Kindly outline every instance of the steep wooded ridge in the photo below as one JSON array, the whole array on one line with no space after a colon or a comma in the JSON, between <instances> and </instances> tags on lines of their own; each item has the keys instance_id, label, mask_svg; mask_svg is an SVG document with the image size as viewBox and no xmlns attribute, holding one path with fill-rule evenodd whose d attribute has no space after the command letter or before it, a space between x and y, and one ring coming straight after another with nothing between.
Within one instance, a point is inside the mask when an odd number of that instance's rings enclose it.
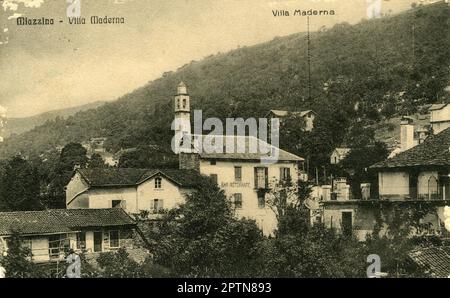
<instances>
[{"instance_id":1,"label":"steep wooded ridge","mask_svg":"<svg viewBox=\"0 0 450 298\"><path fill-rule=\"evenodd\" d=\"M357 25L338 24L330 28L311 33L310 47L311 57L311 97L308 96L308 72L306 35L302 33L276 38L269 42L207 57L201 61L193 61L174 72L170 72L140 88L112 102L91 110L80 112L65 119L52 120L23 134L9 138L0 147L0 157L4 158L20 152L26 155L36 155L58 145L100 136L108 137L107 147L112 151L140 145L161 144L167 146L172 135L170 124L173 117L173 96L180 79L189 85L193 108L202 109L204 117L261 117L270 109L287 109L291 110L312 109L318 113L325 127L330 130L333 144L339 145L352 121L358 118L374 122L393 115L411 112L422 104L448 100L449 95L445 90L449 83L450 50L449 7L445 2L432 5L418 7L401 14L363 21Z\"/></svg>"},{"instance_id":2,"label":"steep wooded ridge","mask_svg":"<svg viewBox=\"0 0 450 298\"><path fill-rule=\"evenodd\" d=\"M48 120L52 120L58 117L66 118L75 114L78 112L82 111L96 108L104 104L106 102L98 101L96 102L90 103L83 105L67 108L54 110L50 111L27 117L13 118L9 118L6 128L6 137L12 134L20 134L28 131L32 129L37 126L44 124Z\"/></svg>"}]
</instances>

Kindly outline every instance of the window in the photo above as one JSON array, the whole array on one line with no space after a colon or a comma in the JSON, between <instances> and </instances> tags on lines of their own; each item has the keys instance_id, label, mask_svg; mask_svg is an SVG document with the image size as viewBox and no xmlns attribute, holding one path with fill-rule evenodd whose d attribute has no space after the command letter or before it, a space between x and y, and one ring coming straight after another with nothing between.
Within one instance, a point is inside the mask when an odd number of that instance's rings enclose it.
<instances>
[{"instance_id":1,"label":"window","mask_svg":"<svg viewBox=\"0 0 450 298\"><path fill-rule=\"evenodd\" d=\"M119 238L119 232L118 230L114 230L109 232L109 244L110 248L118 248L120 243Z\"/></svg>"},{"instance_id":2,"label":"window","mask_svg":"<svg viewBox=\"0 0 450 298\"><path fill-rule=\"evenodd\" d=\"M268 188L268 169L264 167L256 167L255 170L255 188L261 189L265 189Z\"/></svg>"},{"instance_id":3,"label":"window","mask_svg":"<svg viewBox=\"0 0 450 298\"><path fill-rule=\"evenodd\" d=\"M210 165L216 165L216 160L211 160L210 163Z\"/></svg>"},{"instance_id":4,"label":"window","mask_svg":"<svg viewBox=\"0 0 450 298\"><path fill-rule=\"evenodd\" d=\"M352 212L342 212L342 223L341 221L342 227L342 231L344 235L349 236L352 234Z\"/></svg>"},{"instance_id":5,"label":"window","mask_svg":"<svg viewBox=\"0 0 450 298\"><path fill-rule=\"evenodd\" d=\"M111 203L111 207L114 208L120 208L121 206L122 200L112 200Z\"/></svg>"},{"instance_id":6,"label":"window","mask_svg":"<svg viewBox=\"0 0 450 298\"><path fill-rule=\"evenodd\" d=\"M57 234L59 235L50 235L48 239L49 243L49 255L51 258L55 258L59 257L61 250L62 249L64 244L61 235Z\"/></svg>"},{"instance_id":7,"label":"window","mask_svg":"<svg viewBox=\"0 0 450 298\"><path fill-rule=\"evenodd\" d=\"M82 249L86 249L86 233L84 232L80 232L76 234L76 248L82 250Z\"/></svg>"},{"instance_id":8,"label":"window","mask_svg":"<svg viewBox=\"0 0 450 298\"><path fill-rule=\"evenodd\" d=\"M242 207L242 195L241 193L238 193L234 194L234 205L236 209L241 209Z\"/></svg>"},{"instance_id":9,"label":"window","mask_svg":"<svg viewBox=\"0 0 450 298\"><path fill-rule=\"evenodd\" d=\"M163 199L155 199L154 198L153 203L152 209L154 213L160 213L163 209Z\"/></svg>"},{"instance_id":10,"label":"window","mask_svg":"<svg viewBox=\"0 0 450 298\"><path fill-rule=\"evenodd\" d=\"M291 179L290 172L290 168L286 167L281 167L280 170L280 180L283 181L287 181Z\"/></svg>"},{"instance_id":11,"label":"window","mask_svg":"<svg viewBox=\"0 0 450 298\"><path fill-rule=\"evenodd\" d=\"M184 97L183 102L183 103L182 107L185 108L186 108L186 100Z\"/></svg>"},{"instance_id":12,"label":"window","mask_svg":"<svg viewBox=\"0 0 450 298\"><path fill-rule=\"evenodd\" d=\"M263 194L258 194L258 207L262 209L263 208L265 208L265 195Z\"/></svg>"},{"instance_id":13,"label":"window","mask_svg":"<svg viewBox=\"0 0 450 298\"><path fill-rule=\"evenodd\" d=\"M234 169L235 181L241 181L242 179L242 167L238 166L235 166Z\"/></svg>"},{"instance_id":14,"label":"window","mask_svg":"<svg viewBox=\"0 0 450 298\"><path fill-rule=\"evenodd\" d=\"M156 189L160 189L161 187L162 182L162 178L161 177L157 177L156 179L155 177L155 187Z\"/></svg>"},{"instance_id":15,"label":"window","mask_svg":"<svg viewBox=\"0 0 450 298\"><path fill-rule=\"evenodd\" d=\"M210 178L212 179L215 184L218 184L218 175L216 174L210 174Z\"/></svg>"}]
</instances>

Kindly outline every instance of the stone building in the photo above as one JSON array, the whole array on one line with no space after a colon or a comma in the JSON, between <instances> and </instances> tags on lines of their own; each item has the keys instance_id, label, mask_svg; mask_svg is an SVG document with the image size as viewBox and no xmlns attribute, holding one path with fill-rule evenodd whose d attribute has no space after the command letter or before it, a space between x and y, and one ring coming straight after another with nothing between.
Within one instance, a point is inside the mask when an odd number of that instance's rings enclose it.
<instances>
[{"instance_id":1,"label":"stone building","mask_svg":"<svg viewBox=\"0 0 450 298\"><path fill-rule=\"evenodd\" d=\"M315 112L311 110L297 111L291 112L284 110L271 110L264 116L269 119L274 118L279 118L280 120L280 125L284 118L285 118L291 115L296 117L300 117L304 120L305 124L304 131L308 132L313 130L314 126L314 122L316 117L316 113Z\"/></svg>"},{"instance_id":2,"label":"stone building","mask_svg":"<svg viewBox=\"0 0 450 298\"><path fill-rule=\"evenodd\" d=\"M370 170L375 171L378 176L378 195L369 197L364 200L327 200L323 201L324 221L328 227L333 227L346 233L354 232L360 239L364 239L365 235L371 232L376 222L376 215L380 207L392 208L396 206L416 206L420 208L421 202L429 202L436 207L436 212L424 216L423 223L428 225L427 233L442 235L445 231L444 224L443 207L450 204L450 127L439 133L428 137L420 144L372 166Z\"/></svg>"},{"instance_id":3,"label":"stone building","mask_svg":"<svg viewBox=\"0 0 450 298\"><path fill-rule=\"evenodd\" d=\"M179 162L179 169L166 170L134 169L78 169L67 186L66 197L67 208L102 208L121 207L129 213L138 213L144 209L153 213L160 209L170 209L184 202L186 195L195 189L199 175L211 176L223 190L233 204L237 216L254 219L266 235L271 234L277 226L276 217L272 209L266 203L266 194L276 181L291 179L296 182L299 178L306 179L303 170L304 159L295 155L275 147L252 136L211 136L191 134L190 109L190 98L185 84L180 82L175 99L175 118L178 122L175 128L174 143L180 143L186 140L190 141L189 146L181 146L178 152ZM204 143L206 139L220 144L221 150L229 142L243 145L243 150L236 150L232 152L225 150L210 152L198 150L200 142ZM266 147L267 151L251 151L253 144ZM278 152L276 160L267 163L263 161L269 158L274 151Z\"/></svg>"},{"instance_id":4,"label":"stone building","mask_svg":"<svg viewBox=\"0 0 450 298\"><path fill-rule=\"evenodd\" d=\"M442 103L440 104L434 104L429 108L430 116L430 123L433 129L434 133L438 133L449 127L450 127L450 103Z\"/></svg>"},{"instance_id":5,"label":"stone building","mask_svg":"<svg viewBox=\"0 0 450 298\"><path fill-rule=\"evenodd\" d=\"M129 252L136 248L133 241L136 223L122 209L80 209L76 210L56 209L41 211L0 212L0 254L8 249L8 241L13 233L18 233L22 238L23 244L31 250L32 255L31 260L37 263L42 263L64 260L66 252L71 248L78 252L84 252L90 258L102 252L114 251L121 247L125 247Z\"/></svg>"},{"instance_id":6,"label":"stone building","mask_svg":"<svg viewBox=\"0 0 450 298\"><path fill-rule=\"evenodd\" d=\"M349 148L335 148L331 154L330 159L330 164L338 164L343 160L344 160L346 156L350 153L351 149Z\"/></svg>"},{"instance_id":7,"label":"stone building","mask_svg":"<svg viewBox=\"0 0 450 298\"><path fill-rule=\"evenodd\" d=\"M195 189L200 175L197 171L190 170L166 169L144 169L122 168L97 168L95 169L77 169L74 173L69 183L66 188L66 206L68 209L91 208L114 208L119 207L131 214L137 214L143 211L147 211L153 214L157 214L163 209L171 209L184 202L186 194Z\"/></svg>"}]
</instances>

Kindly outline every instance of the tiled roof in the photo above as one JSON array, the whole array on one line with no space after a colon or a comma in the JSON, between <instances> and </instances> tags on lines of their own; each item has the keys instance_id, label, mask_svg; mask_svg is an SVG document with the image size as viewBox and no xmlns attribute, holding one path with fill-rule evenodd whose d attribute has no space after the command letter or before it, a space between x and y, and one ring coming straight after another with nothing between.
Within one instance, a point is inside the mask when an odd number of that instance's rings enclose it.
<instances>
[{"instance_id":1,"label":"tiled roof","mask_svg":"<svg viewBox=\"0 0 450 298\"><path fill-rule=\"evenodd\" d=\"M138 184L152 177L160 174L165 177L177 184L184 187L194 187L198 185L199 180L201 176L196 170L166 169L162 170L156 169L154 170L149 170L143 175Z\"/></svg>"},{"instance_id":2,"label":"tiled roof","mask_svg":"<svg viewBox=\"0 0 450 298\"><path fill-rule=\"evenodd\" d=\"M341 156L345 156L350 153L351 149L349 148L335 148L335 150L334 151Z\"/></svg>"},{"instance_id":3,"label":"tiled roof","mask_svg":"<svg viewBox=\"0 0 450 298\"><path fill-rule=\"evenodd\" d=\"M124 185L135 185L148 170L148 169L122 168L88 168L86 169L80 169L76 170L83 176L90 186L101 186Z\"/></svg>"},{"instance_id":4,"label":"tiled roof","mask_svg":"<svg viewBox=\"0 0 450 298\"><path fill-rule=\"evenodd\" d=\"M53 209L41 211L28 211L6 212L0 212L0 235L10 235L12 231L16 231L22 234L39 234L62 233L73 231L81 228L94 227L119 226L134 225L135 223L121 208L111 208L109 209Z\"/></svg>"},{"instance_id":5,"label":"tiled roof","mask_svg":"<svg viewBox=\"0 0 450 298\"><path fill-rule=\"evenodd\" d=\"M450 247L444 246L446 247L434 247L422 248L412 251L408 254L411 259L420 266L426 268L429 272L431 276L441 278L446 278L450 276Z\"/></svg>"},{"instance_id":6,"label":"tiled roof","mask_svg":"<svg viewBox=\"0 0 450 298\"><path fill-rule=\"evenodd\" d=\"M201 137L205 142L209 143L214 141L217 142L222 142L224 147L223 153L209 153L204 150L200 154L201 159L214 159L237 160L261 160L269 157L269 154L262 150L259 150L259 143L263 146L267 146L266 148L274 149L275 147L253 136L224 136L220 135L214 136L210 136L212 140L204 140L209 135L193 135L194 141L194 148L198 148L196 144ZM278 148L278 161L303 161L304 159L298 156ZM231 144L235 144L235 148L234 152L226 152L226 145L228 141ZM237 144L241 141L244 149L239 152ZM250 150L252 142L258 146L255 150Z\"/></svg>"},{"instance_id":7,"label":"tiled roof","mask_svg":"<svg viewBox=\"0 0 450 298\"><path fill-rule=\"evenodd\" d=\"M422 143L410 149L400 153L391 158L371 166L371 168L394 168L403 167L426 166L450 166L450 128L448 128L435 135L431 135Z\"/></svg>"},{"instance_id":8,"label":"tiled roof","mask_svg":"<svg viewBox=\"0 0 450 298\"><path fill-rule=\"evenodd\" d=\"M289 111L283 110L270 110L268 114L272 113L273 114L278 117L284 117L288 115ZM306 110L297 112L299 111L290 112L294 115L299 115L302 117L306 115L311 112L314 112L311 110Z\"/></svg>"},{"instance_id":9,"label":"tiled roof","mask_svg":"<svg viewBox=\"0 0 450 298\"><path fill-rule=\"evenodd\" d=\"M433 104L429 109L429 111L438 110L442 109L443 108L449 104L447 103L442 103L440 104Z\"/></svg>"},{"instance_id":10,"label":"tiled roof","mask_svg":"<svg viewBox=\"0 0 450 298\"><path fill-rule=\"evenodd\" d=\"M186 187L191 187L197 185L200 174L193 170L169 169L146 169L124 168L92 168L88 169L79 169L77 170L91 187L117 186L135 186L154 176L159 174L168 178L178 185Z\"/></svg>"}]
</instances>

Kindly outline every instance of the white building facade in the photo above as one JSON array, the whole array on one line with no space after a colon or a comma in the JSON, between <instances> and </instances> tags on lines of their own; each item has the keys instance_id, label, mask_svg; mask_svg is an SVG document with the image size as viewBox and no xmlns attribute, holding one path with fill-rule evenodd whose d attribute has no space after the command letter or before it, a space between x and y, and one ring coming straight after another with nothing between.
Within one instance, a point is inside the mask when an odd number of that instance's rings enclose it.
<instances>
[{"instance_id":1,"label":"white building facade","mask_svg":"<svg viewBox=\"0 0 450 298\"><path fill-rule=\"evenodd\" d=\"M129 213L139 213L144 210L154 214L163 209L171 209L184 202L187 194L193 192L200 175L211 176L223 190L233 204L236 214L240 218L254 219L265 235L272 234L277 225L276 217L272 208L267 203L266 195L277 181L290 179L294 183L300 179L308 179L302 169L304 159L280 149L274 147L253 137L239 136L225 137L221 136L217 138L231 139L244 141L244 151L211 153L200 152L185 148L179 152L179 169L166 170L132 169L109 168L105 169L78 169L67 186L66 195L66 205L68 209L89 208L109 208L120 207ZM204 135L191 135L190 120L190 100L185 83L181 83L178 87L178 91L175 97L175 118L178 122L176 126L172 127L175 131L175 142L180 142L183 136L188 135L191 139L204 140ZM271 149L266 154L250 151L250 143L254 142L263 144ZM263 160L276 150L278 157L269 163Z\"/></svg>"}]
</instances>

